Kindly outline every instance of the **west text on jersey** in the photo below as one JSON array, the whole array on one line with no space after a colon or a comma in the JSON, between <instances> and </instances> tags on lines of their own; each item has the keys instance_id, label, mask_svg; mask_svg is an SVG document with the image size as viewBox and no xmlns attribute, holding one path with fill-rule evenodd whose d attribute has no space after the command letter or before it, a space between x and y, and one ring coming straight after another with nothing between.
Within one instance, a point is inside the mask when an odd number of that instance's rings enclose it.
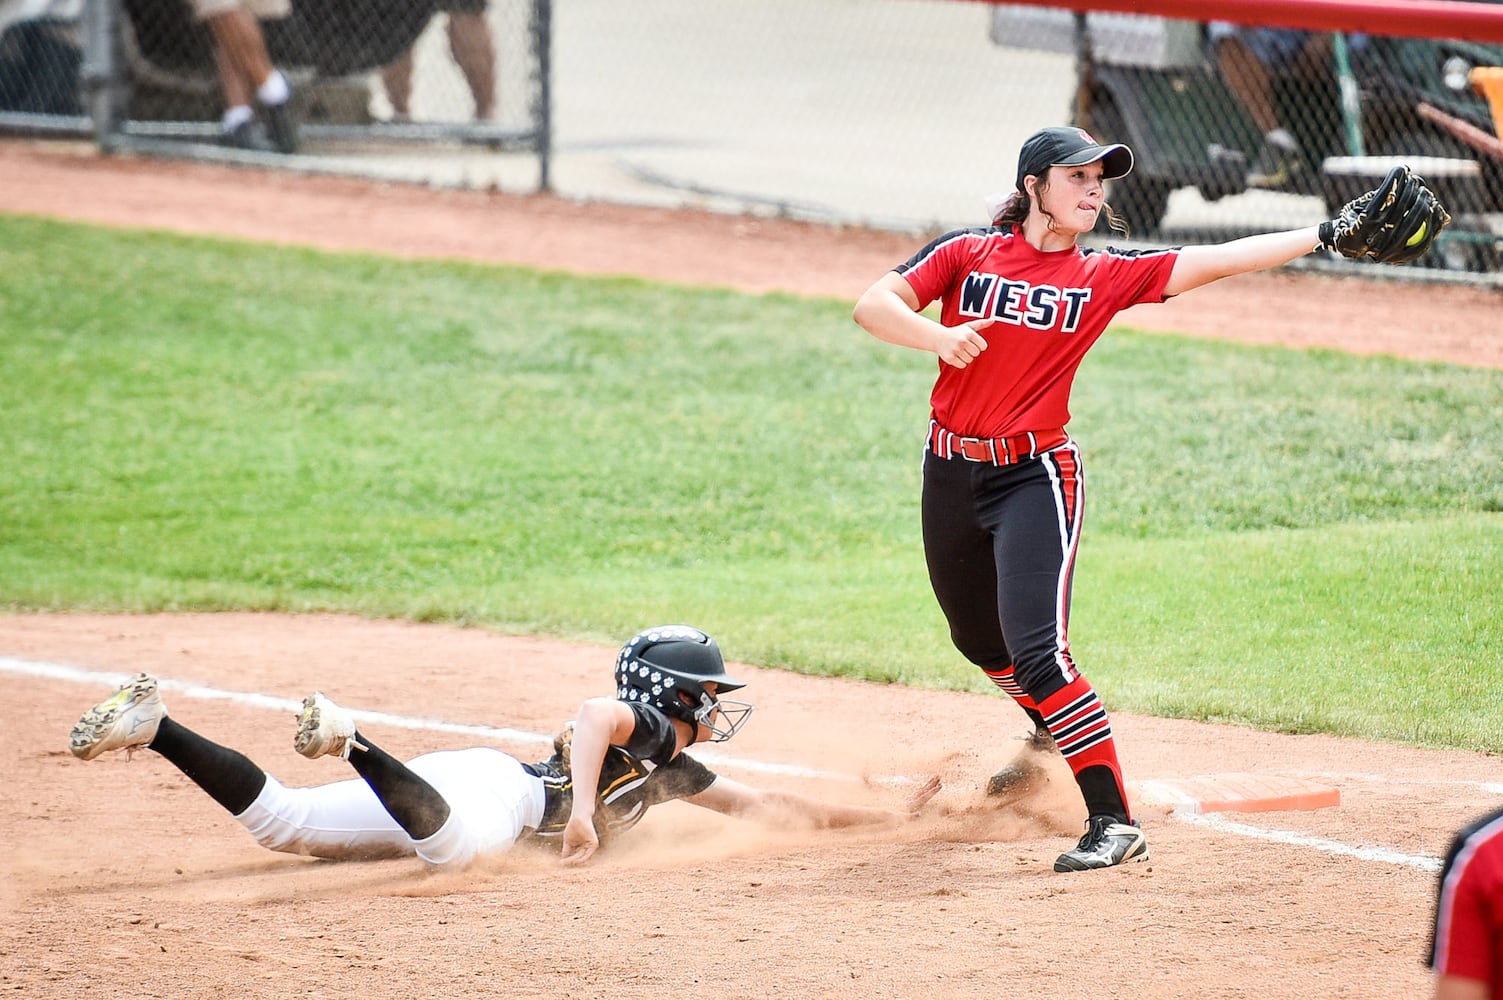
<instances>
[{"instance_id":1,"label":"west text on jersey","mask_svg":"<svg viewBox=\"0 0 1503 1000\"><path fill-rule=\"evenodd\" d=\"M1032 285L1028 282L1004 279L999 275L973 271L964 280L959 297L958 311L961 316L969 318L995 318L1000 321L1039 330L1057 330L1062 333L1074 333L1079 326L1085 304L1091 299L1091 288L1060 288L1048 285Z\"/></svg>"}]
</instances>

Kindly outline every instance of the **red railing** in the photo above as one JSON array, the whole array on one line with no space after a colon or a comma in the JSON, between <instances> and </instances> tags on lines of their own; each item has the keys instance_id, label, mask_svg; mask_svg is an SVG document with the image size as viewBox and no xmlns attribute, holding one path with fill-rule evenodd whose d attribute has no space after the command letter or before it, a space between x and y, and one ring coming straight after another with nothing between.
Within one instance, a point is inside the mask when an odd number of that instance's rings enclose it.
<instances>
[{"instance_id":1,"label":"red railing","mask_svg":"<svg viewBox=\"0 0 1503 1000\"><path fill-rule=\"evenodd\" d=\"M1503 5L1465 0L1028 0L1028 4L1084 12L1091 11L1150 15L1191 20L1224 20L1236 23L1324 31L1339 31L1404 37L1447 38L1503 44ZM1001 5L1009 0L971 0Z\"/></svg>"}]
</instances>

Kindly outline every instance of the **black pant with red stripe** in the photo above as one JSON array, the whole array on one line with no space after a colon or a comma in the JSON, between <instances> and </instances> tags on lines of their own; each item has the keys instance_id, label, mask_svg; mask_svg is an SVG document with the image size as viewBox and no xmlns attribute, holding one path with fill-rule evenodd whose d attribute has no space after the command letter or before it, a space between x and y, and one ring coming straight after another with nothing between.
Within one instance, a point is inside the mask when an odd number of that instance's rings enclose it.
<instances>
[{"instance_id":1,"label":"black pant with red stripe","mask_svg":"<svg viewBox=\"0 0 1503 1000\"><path fill-rule=\"evenodd\" d=\"M1083 508L1083 481L1078 447L1072 442L1008 466L925 454L922 508L923 539L930 580L957 649L1049 730L1080 786L1089 815L1111 815L1124 822L1131 819L1109 719L1089 682L1076 669L1069 648L1068 625L1074 565Z\"/></svg>"}]
</instances>

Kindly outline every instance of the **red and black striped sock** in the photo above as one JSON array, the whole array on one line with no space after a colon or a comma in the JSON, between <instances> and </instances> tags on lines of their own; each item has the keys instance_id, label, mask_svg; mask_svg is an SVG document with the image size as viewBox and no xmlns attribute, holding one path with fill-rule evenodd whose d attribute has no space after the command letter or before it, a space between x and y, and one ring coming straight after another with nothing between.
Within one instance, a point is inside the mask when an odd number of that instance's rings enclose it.
<instances>
[{"instance_id":1,"label":"red and black striped sock","mask_svg":"<svg viewBox=\"0 0 1503 1000\"><path fill-rule=\"evenodd\" d=\"M1110 723L1105 708L1085 677L1078 677L1063 688L1043 699L1038 707L1061 753L1069 764L1081 791L1089 816L1112 815L1122 822L1131 822L1131 817Z\"/></svg>"},{"instance_id":2,"label":"red and black striped sock","mask_svg":"<svg viewBox=\"0 0 1503 1000\"><path fill-rule=\"evenodd\" d=\"M996 686L1014 700L1037 724L1041 724L1042 720L1036 704L1032 698L1026 694L1016 680L1013 666L1010 665L1000 670L992 670L983 668L983 672Z\"/></svg>"}]
</instances>

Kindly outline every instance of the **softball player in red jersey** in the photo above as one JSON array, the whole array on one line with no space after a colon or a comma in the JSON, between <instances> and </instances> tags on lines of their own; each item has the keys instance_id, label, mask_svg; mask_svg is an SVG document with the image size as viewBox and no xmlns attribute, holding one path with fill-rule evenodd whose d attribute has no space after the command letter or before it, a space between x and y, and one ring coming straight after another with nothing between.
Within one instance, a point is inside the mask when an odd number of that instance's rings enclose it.
<instances>
[{"instance_id":1,"label":"softball player in red jersey","mask_svg":"<svg viewBox=\"0 0 1503 1000\"><path fill-rule=\"evenodd\" d=\"M1429 963L1436 973L1435 1000L1503 1000L1503 810L1497 810L1474 821L1458 833L1448 851L1440 875L1437 905Z\"/></svg>"},{"instance_id":2,"label":"softball player in red jersey","mask_svg":"<svg viewBox=\"0 0 1503 1000\"><path fill-rule=\"evenodd\" d=\"M923 538L930 580L957 649L1017 702L1036 724L1035 748L1056 745L1072 769L1087 808L1086 833L1055 861L1056 872L1103 868L1148 858L1147 840L1132 817L1107 711L1072 659L1068 635L1071 589L1084 501L1080 449L1067 433L1070 388L1080 362L1117 312L1134 304L1160 301L1222 277L1280 266L1317 248L1320 227L1254 236L1216 245L1141 251L1084 248L1077 244L1106 210L1103 182L1129 173L1134 157L1124 144L1101 144L1081 129L1055 126L1031 135L1020 151L1015 189L989 226L946 233L871 286L855 305L855 322L882 341L935 353L941 363L932 393L922 495ZM1029 769L1016 763L992 780L1026 777ZM920 315L935 300L942 304L938 321Z\"/></svg>"}]
</instances>

